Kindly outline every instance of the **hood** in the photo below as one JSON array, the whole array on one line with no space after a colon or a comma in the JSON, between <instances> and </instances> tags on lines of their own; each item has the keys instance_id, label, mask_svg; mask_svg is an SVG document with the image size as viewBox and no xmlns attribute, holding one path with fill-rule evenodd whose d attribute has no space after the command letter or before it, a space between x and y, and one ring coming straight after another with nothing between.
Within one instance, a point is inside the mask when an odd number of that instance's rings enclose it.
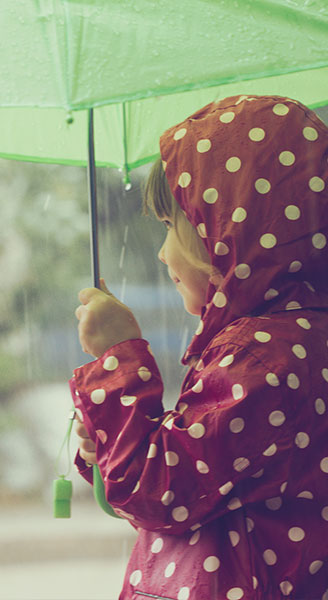
<instances>
[{"instance_id":1,"label":"hood","mask_svg":"<svg viewBox=\"0 0 328 600\"><path fill-rule=\"evenodd\" d=\"M215 334L240 317L307 308L328 309L328 129L315 113L297 101L282 97L254 96L234 96L206 106L164 133L160 141L161 155L170 188L175 198L202 239L214 265L224 277L219 287L209 284L206 306L202 308L201 321L182 362L187 363L191 356L200 354Z\"/></svg>"}]
</instances>

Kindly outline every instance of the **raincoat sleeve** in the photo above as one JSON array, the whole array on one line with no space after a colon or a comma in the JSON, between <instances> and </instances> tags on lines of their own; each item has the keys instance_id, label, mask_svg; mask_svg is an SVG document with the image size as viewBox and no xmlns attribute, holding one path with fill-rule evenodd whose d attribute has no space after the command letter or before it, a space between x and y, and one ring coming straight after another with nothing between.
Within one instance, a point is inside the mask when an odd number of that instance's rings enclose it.
<instances>
[{"instance_id":1,"label":"raincoat sleeve","mask_svg":"<svg viewBox=\"0 0 328 600\"><path fill-rule=\"evenodd\" d=\"M266 365L265 354L259 358L249 349L232 342L211 347L204 355L201 365L189 372L175 410L164 413L162 403L162 383L159 372L145 340L132 340L121 343L107 351L103 357L76 370L70 385L77 409L81 411L89 435L96 443L98 464L104 481L107 500L121 516L128 519L135 526L150 530L161 530L176 536L198 524L203 524L247 503L256 502L279 495L281 486L287 482L290 456L294 434L292 430L294 408L289 391L282 382L286 380L283 364L276 363L274 370Z\"/></svg>"}]
</instances>

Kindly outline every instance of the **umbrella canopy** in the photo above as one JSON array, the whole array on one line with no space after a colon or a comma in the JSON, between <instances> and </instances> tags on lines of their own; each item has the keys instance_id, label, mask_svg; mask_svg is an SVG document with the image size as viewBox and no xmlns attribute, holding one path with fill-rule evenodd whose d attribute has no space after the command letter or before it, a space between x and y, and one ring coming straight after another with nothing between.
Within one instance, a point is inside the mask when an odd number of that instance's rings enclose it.
<instances>
[{"instance_id":1,"label":"umbrella canopy","mask_svg":"<svg viewBox=\"0 0 328 600\"><path fill-rule=\"evenodd\" d=\"M328 104L328 0L178 0L33 0L12 0L1 4L0 69L0 156L22 160L80 165L87 164L85 137L87 128L87 109L94 108L95 128L95 153L97 165L118 167L127 171L152 160L158 155L158 137L165 129L208 102L233 94L280 94L296 98L313 107Z\"/></svg>"}]
</instances>

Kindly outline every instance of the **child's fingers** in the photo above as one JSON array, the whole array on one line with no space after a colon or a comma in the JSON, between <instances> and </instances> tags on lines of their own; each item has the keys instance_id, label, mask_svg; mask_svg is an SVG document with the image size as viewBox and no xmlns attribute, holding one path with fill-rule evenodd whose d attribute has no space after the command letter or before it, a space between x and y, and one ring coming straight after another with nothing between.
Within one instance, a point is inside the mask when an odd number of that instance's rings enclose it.
<instances>
[{"instance_id":1,"label":"child's fingers","mask_svg":"<svg viewBox=\"0 0 328 600\"><path fill-rule=\"evenodd\" d=\"M85 427L81 422L77 422L76 427L76 434L81 438L85 439L89 438L89 435Z\"/></svg>"},{"instance_id":2,"label":"child's fingers","mask_svg":"<svg viewBox=\"0 0 328 600\"><path fill-rule=\"evenodd\" d=\"M84 451L81 447L79 450L79 453L81 457L87 464L88 465L92 465L97 464L96 453L94 452L90 452Z\"/></svg>"}]
</instances>

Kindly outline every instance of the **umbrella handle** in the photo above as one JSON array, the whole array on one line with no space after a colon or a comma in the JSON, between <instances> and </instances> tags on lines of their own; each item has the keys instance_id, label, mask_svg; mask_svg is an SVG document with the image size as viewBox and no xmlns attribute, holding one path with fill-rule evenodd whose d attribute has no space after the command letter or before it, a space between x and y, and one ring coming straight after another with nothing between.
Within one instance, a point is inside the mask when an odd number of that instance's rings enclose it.
<instances>
[{"instance_id":1,"label":"umbrella handle","mask_svg":"<svg viewBox=\"0 0 328 600\"><path fill-rule=\"evenodd\" d=\"M93 465L93 484L94 496L99 506L109 515L116 518L121 518L115 512L110 504L106 500L104 484L102 479L98 465Z\"/></svg>"}]
</instances>

